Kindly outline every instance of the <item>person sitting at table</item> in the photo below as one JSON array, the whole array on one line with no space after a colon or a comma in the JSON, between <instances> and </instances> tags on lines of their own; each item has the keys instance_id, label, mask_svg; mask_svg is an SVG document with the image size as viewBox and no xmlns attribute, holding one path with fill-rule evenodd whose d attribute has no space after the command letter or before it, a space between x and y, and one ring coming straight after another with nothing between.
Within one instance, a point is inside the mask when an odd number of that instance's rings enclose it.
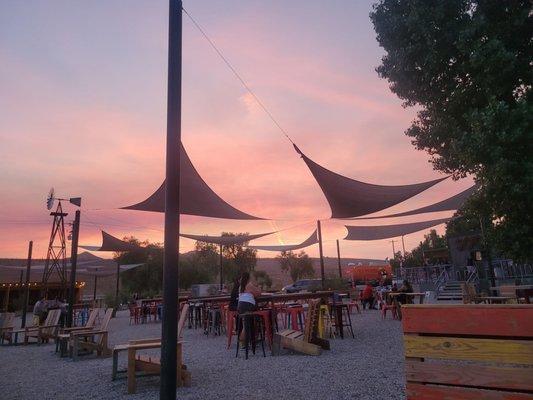
<instances>
[{"instance_id":1,"label":"person sitting at table","mask_svg":"<svg viewBox=\"0 0 533 400\"><path fill-rule=\"evenodd\" d=\"M239 298L239 291L240 281L241 277L239 276L234 280L232 290L230 296L230 301L228 307L229 311L237 311Z\"/></svg>"},{"instance_id":2,"label":"person sitting at table","mask_svg":"<svg viewBox=\"0 0 533 400\"><path fill-rule=\"evenodd\" d=\"M240 314L257 310L256 299L261 293L261 291L250 278L250 274L247 272L243 272L240 279L239 290L238 303L237 310L239 314ZM245 328L241 332L240 339L242 343L245 339Z\"/></svg>"},{"instance_id":3,"label":"person sitting at table","mask_svg":"<svg viewBox=\"0 0 533 400\"><path fill-rule=\"evenodd\" d=\"M413 293L414 291L411 284L410 284L408 280L404 280L402 285L400 289L397 291L401 293L398 297L398 302L401 304L407 304L408 300L408 296L404 293Z\"/></svg>"},{"instance_id":4,"label":"person sitting at table","mask_svg":"<svg viewBox=\"0 0 533 400\"><path fill-rule=\"evenodd\" d=\"M368 303L369 309L373 309L375 300L374 293L374 289L370 283L371 282L367 282L365 287L364 288L361 292L361 302L363 306L363 309L366 309L366 306Z\"/></svg>"}]
</instances>

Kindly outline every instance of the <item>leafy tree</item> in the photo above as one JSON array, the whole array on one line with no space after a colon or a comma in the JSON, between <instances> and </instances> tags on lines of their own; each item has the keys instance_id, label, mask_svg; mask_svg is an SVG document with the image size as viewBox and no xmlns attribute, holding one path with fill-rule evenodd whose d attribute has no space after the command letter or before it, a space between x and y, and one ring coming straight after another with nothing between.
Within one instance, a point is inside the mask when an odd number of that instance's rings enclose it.
<instances>
[{"instance_id":1,"label":"leafy tree","mask_svg":"<svg viewBox=\"0 0 533 400\"><path fill-rule=\"evenodd\" d=\"M260 288L264 290L265 288L267 289L271 288L272 284L272 280L271 278L266 271L259 271L257 270L252 272L252 274L257 283Z\"/></svg>"},{"instance_id":2,"label":"leafy tree","mask_svg":"<svg viewBox=\"0 0 533 400\"><path fill-rule=\"evenodd\" d=\"M257 262L257 250L253 249L247 248L248 242L238 244L222 246L225 262L229 264L234 264L233 268L228 267L228 270L237 270L241 272L246 271L252 271L255 269ZM248 233L239 233L223 232L221 236L228 236L233 237L243 235L248 235Z\"/></svg>"},{"instance_id":3,"label":"leafy tree","mask_svg":"<svg viewBox=\"0 0 533 400\"><path fill-rule=\"evenodd\" d=\"M314 277L315 273L312 262L308 255L303 251L297 254L291 251L283 251L280 255L276 257L280 264L281 270L286 273L289 273L293 282L295 282L300 279L306 278L310 278Z\"/></svg>"},{"instance_id":4,"label":"leafy tree","mask_svg":"<svg viewBox=\"0 0 533 400\"><path fill-rule=\"evenodd\" d=\"M415 0L379 0L370 16L377 34L377 41L387 52L376 72L389 81L391 90L403 100L405 106L416 106L419 110L416 119L406 132L418 149L427 151L432 157L432 163L437 170L452 174L455 180L472 174L480 187L480 196L486 205L478 209L468 209L469 218L482 220L487 235L502 250L517 260L531 260L533 255L531 240L533 236L533 139L532 121L533 117L531 62L533 25L530 0L447 0L437 1Z\"/></svg>"},{"instance_id":5,"label":"leafy tree","mask_svg":"<svg viewBox=\"0 0 533 400\"><path fill-rule=\"evenodd\" d=\"M161 244L157 243L150 243L147 241L141 242L137 239L133 237L125 237L124 240L143 247L140 251L135 251L115 253L114 259L121 264L126 264L143 263L144 265L121 273L121 282L124 291L128 293L138 293L142 296L150 296L161 292L162 288L163 266L163 248Z\"/></svg>"}]
</instances>

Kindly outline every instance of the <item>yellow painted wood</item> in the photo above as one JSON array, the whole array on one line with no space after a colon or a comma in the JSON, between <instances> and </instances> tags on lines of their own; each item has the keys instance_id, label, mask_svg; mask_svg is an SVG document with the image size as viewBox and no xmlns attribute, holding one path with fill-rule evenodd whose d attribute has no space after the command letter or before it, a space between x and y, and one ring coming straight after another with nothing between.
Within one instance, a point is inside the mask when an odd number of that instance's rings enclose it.
<instances>
[{"instance_id":1,"label":"yellow painted wood","mask_svg":"<svg viewBox=\"0 0 533 400\"><path fill-rule=\"evenodd\" d=\"M406 357L466 360L507 363L516 364L533 365L533 341L467 338L437 337L406 335L404 337L404 349Z\"/></svg>"}]
</instances>

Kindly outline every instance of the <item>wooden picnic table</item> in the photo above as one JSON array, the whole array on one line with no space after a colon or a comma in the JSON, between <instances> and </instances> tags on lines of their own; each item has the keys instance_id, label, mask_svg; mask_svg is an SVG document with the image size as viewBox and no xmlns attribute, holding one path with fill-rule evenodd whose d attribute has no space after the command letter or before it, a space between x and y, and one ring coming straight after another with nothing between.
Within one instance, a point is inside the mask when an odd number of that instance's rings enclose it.
<instances>
[{"instance_id":1,"label":"wooden picnic table","mask_svg":"<svg viewBox=\"0 0 533 400\"><path fill-rule=\"evenodd\" d=\"M127 345L128 355L127 384L128 394L136 393L136 364L142 364L142 369L149 373L160 373L160 359L156 357L142 358L137 358L136 353L139 350L144 350L161 348L161 341L154 341L154 342L134 344ZM179 373L177 373L177 385L178 387L182 386L182 378L181 374L182 366L182 342L177 342L177 365Z\"/></svg>"}]
</instances>

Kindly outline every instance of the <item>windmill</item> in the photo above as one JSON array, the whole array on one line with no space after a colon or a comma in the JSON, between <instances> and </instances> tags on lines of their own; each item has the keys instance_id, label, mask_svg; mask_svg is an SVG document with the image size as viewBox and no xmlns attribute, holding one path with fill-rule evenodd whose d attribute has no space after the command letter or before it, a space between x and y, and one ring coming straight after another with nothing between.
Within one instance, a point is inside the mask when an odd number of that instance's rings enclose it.
<instances>
[{"instance_id":1,"label":"windmill","mask_svg":"<svg viewBox=\"0 0 533 400\"><path fill-rule=\"evenodd\" d=\"M51 233L48 247L46 260L42 280L42 287L43 293L47 298L48 294L48 282L55 270L60 280L60 296L63 297L66 293L67 272L66 269L66 244L65 227L64 218L69 214L62 211L63 210L61 201L67 201L77 206L81 206L81 197L65 199L56 197L54 188L51 188L48 194L46 202L47 210L52 210L57 200L57 208L49 214L53 217Z\"/></svg>"}]
</instances>

